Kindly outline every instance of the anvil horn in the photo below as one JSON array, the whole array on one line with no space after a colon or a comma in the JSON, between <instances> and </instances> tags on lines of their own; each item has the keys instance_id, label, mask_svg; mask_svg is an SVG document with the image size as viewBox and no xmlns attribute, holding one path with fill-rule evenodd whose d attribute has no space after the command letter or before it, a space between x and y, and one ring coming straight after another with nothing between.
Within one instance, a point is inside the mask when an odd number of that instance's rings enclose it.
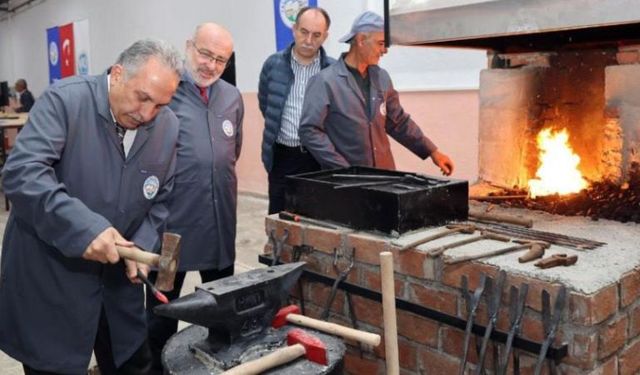
<instances>
[{"instance_id":1,"label":"anvil horn","mask_svg":"<svg viewBox=\"0 0 640 375\"><path fill-rule=\"evenodd\" d=\"M202 284L196 288L195 293L176 299L167 304L156 306L153 311L158 315L199 325L209 328L209 336L208 340L213 349L230 344L239 339L252 336L261 332L269 326L276 313L284 304L289 292L296 282L303 271L304 261L265 268L255 269L244 273Z\"/></svg>"}]
</instances>

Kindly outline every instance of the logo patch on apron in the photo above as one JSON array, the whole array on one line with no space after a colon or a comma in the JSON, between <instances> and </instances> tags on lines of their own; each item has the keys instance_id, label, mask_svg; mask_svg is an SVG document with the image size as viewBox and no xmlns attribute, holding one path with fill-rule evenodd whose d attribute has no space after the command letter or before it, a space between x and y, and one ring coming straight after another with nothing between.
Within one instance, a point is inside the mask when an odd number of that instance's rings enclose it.
<instances>
[{"instance_id":1,"label":"logo patch on apron","mask_svg":"<svg viewBox=\"0 0 640 375\"><path fill-rule=\"evenodd\" d=\"M156 196L159 189L159 179L154 175L152 175L147 178L144 182L143 187L143 194L145 198L149 200L154 198Z\"/></svg>"},{"instance_id":2,"label":"logo patch on apron","mask_svg":"<svg viewBox=\"0 0 640 375\"><path fill-rule=\"evenodd\" d=\"M386 107L386 102L382 102L380 106L380 113L382 116L386 116L387 112Z\"/></svg>"},{"instance_id":3,"label":"logo patch on apron","mask_svg":"<svg viewBox=\"0 0 640 375\"><path fill-rule=\"evenodd\" d=\"M222 128L224 133L227 137L232 137L234 133L234 128L232 122L228 120L224 120L222 124Z\"/></svg>"}]
</instances>

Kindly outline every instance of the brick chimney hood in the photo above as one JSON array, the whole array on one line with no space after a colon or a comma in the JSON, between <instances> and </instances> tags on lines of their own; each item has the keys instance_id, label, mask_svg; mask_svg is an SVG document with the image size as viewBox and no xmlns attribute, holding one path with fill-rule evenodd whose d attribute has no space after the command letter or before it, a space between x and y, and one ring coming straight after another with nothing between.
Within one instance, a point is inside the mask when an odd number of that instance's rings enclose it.
<instances>
[{"instance_id":1,"label":"brick chimney hood","mask_svg":"<svg viewBox=\"0 0 640 375\"><path fill-rule=\"evenodd\" d=\"M391 43L398 45L417 45L458 47L488 49L503 52L523 52L575 47L582 48L586 45L637 44L640 39L640 7L637 0L435 0L398 0L391 5L389 25Z\"/></svg>"}]
</instances>

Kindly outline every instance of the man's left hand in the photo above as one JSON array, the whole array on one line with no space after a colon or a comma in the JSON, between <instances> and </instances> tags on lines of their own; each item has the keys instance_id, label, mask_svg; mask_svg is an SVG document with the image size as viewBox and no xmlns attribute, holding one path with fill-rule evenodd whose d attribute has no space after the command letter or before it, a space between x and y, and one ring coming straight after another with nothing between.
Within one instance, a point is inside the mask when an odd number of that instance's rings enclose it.
<instances>
[{"instance_id":1,"label":"man's left hand","mask_svg":"<svg viewBox=\"0 0 640 375\"><path fill-rule=\"evenodd\" d=\"M439 167L443 174L447 176L452 175L454 168L454 164L452 160L445 154L435 150L430 156L434 164Z\"/></svg>"},{"instance_id":2,"label":"man's left hand","mask_svg":"<svg viewBox=\"0 0 640 375\"><path fill-rule=\"evenodd\" d=\"M124 259L128 279L133 283L143 283L137 276L137 274L138 268L144 276L147 276L150 268L148 265L131 260Z\"/></svg>"}]
</instances>

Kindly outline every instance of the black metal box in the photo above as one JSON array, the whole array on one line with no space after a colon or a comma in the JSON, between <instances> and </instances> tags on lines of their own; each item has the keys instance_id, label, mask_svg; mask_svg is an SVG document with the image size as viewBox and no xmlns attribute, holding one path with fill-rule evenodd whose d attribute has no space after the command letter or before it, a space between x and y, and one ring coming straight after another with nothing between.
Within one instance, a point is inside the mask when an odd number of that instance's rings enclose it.
<instances>
[{"instance_id":1,"label":"black metal box","mask_svg":"<svg viewBox=\"0 0 640 375\"><path fill-rule=\"evenodd\" d=\"M345 168L287 176L287 188L285 200L285 210L310 218L333 221L355 229L379 231L395 236L412 230L429 226L442 225L452 221L466 220L468 213L468 181L445 179L412 173L363 167Z\"/></svg>"}]
</instances>

